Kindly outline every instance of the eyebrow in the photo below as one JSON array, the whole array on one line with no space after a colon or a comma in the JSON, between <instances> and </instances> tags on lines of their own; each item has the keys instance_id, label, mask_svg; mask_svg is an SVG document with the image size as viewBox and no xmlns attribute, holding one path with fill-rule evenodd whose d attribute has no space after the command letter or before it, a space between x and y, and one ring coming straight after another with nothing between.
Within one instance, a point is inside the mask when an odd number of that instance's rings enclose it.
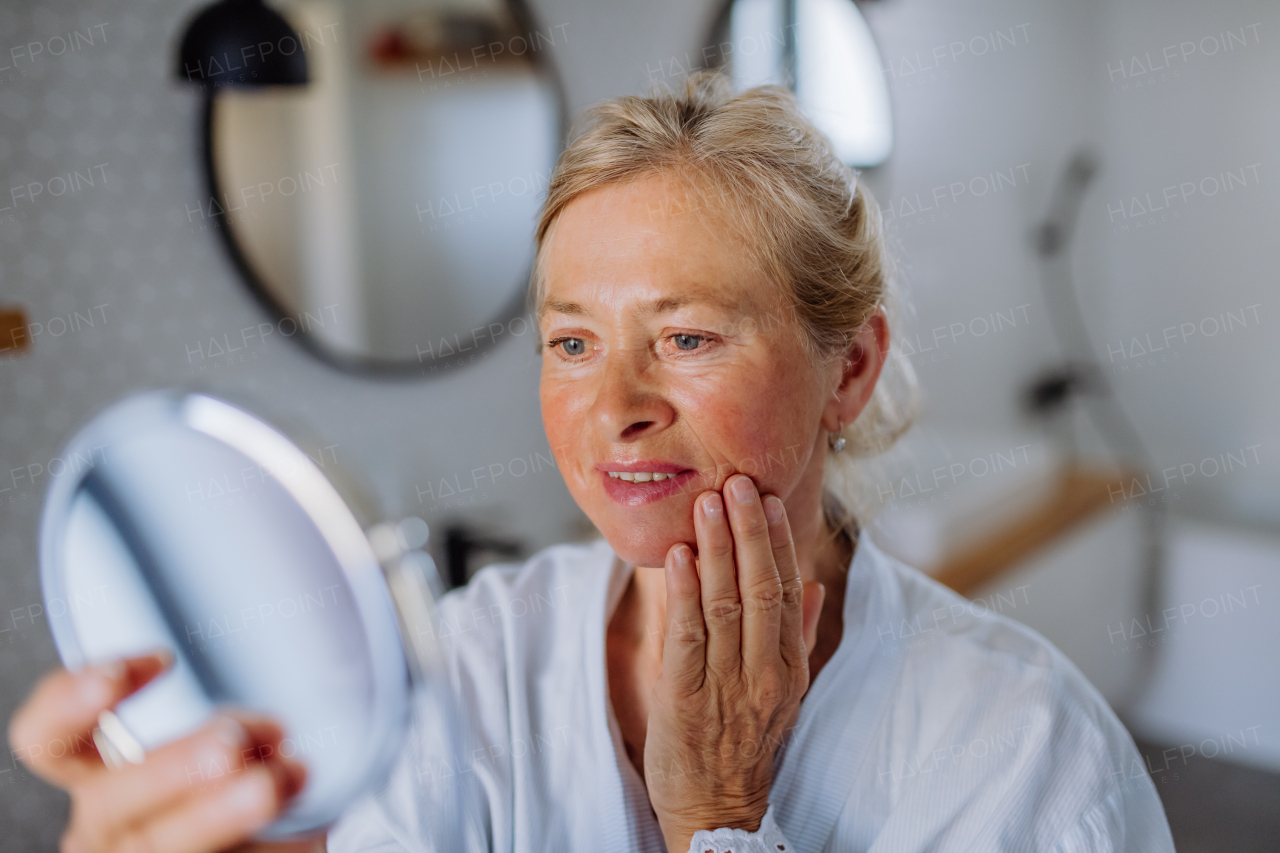
<instances>
[{"instance_id":1,"label":"eyebrow","mask_svg":"<svg viewBox=\"0 0 1280 853\"><path fill-rule=\"evenodd\" d=\"M558 313L570 316L589 316L589 313L585 307L578 303L554 299L547 299L543 303L540 313L541 316L550 313Z\"/></svg>"},{"instance_id":2,"label":"eyebrow","mask_svg":"<svg viewBox=\"0 0 1280 853\"><path fill-rule=\"evenodd\" d=\"M653 315L667 313L691 304L705 304L724 309L734 313L742 313L747 300L730 298L720 299L682 295L663 297L648 303L645 309L648 314ZM590 311L580 303L556 299L546 299L539 316L549 313L558 313L570 316L591 317Z\"/></svg>"}]
</instances>

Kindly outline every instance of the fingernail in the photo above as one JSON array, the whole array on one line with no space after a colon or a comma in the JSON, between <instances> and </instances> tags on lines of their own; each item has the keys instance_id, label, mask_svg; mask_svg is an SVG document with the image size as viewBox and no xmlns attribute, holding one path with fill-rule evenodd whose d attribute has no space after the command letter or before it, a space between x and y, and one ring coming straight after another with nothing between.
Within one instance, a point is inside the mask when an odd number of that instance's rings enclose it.
<instances>
[{"instance_id":1,"label":"fingernail","mask_svg":"<svg viewBox=\"0 0 1280 853\"><path fill-rule=\"evenodd\" d=\"M680 544L673 550L673 558L676 565L682 568L688 567L692 562L692 552L687 544Z\"/></svg>"},{"instance_id":2,"label":"fingernail","mask_svg":"<svg viewBox=\"0 0 1280 853\"><path fill-rule=\"evenodd\" d=\"M778 497L771 495L764 500L764 510L767 519L770 524L777 524L782 521L784 513L783 503Z\"/></svg>"},{"instance_id":3,"label":"fingernail","mask_svg":"<svg viewBox=\"0 0 1280 853\"><path fill-rule=\"evenodd\" d=\"M88 705L99 706L110 703L117 691L116 685L123 679L126 669L122 661L111 661L89 666L84 670L84 674L90 677L80 679L78 688L83 701Z\"/></svg>"},{"instance_id":4,"label":"fingernail","mask_svg":"<svg viewBox=\"0 0 1280 853\"><path fill-rule=\"evenodd\" d=\"M104 678L113 682L123 679L126 673L126 666L123 660L113 660L92 665L92 670Z\"/></svg>"},{"instance_id":5,"label":"fingernail","mask_svg":"<svg viewBox=\"0 0 1280 853\"><path fill-rule=\"evenodd\" d=\"M713 494L705 498L702 503L704 515L710 520L719 520L723 518L723 503L719 494Z\"/></svg>"},{"instance_id":6,"label":"fingernail","mask_svg":"<svg viewBox=\"0 0 1280 853\"><path fill-rule=\"evenodd\" d=\"M247 773L229 787L224 802L234 810L253 813L264 812L270 796L268 786L274 786L270 769L264 769L258 772Z\"/></svg>"},{"instance_id":7,"label":"fingernail","mask_svg":"<svg viewBox=\"0 0 1280 853\"><path fill-rule=\"evenodd\" d=\"M755 489L753 484L747 476L736 477L730 488L733 494L738 503L744 505L750 504L755 499Z\"/></svg>"},{"instance_id":8,"label":"fingernail","mask_svg":"<svg viewBox=\"0 0 1280 853\"><path fill-rule=\"evenodd\" d=\"M213 732L216 739L228 747L240 750L248 746L250 741L247 731L241 723L233 718L225 716L217 716L213 724Z\"/></svg>"}]
</instances>

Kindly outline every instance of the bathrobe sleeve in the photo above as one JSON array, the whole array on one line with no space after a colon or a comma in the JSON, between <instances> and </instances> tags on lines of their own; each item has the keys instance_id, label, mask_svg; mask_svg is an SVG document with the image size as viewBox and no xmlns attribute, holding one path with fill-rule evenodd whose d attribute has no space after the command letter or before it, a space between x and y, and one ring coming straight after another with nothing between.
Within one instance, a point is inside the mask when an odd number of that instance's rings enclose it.
<instances>
[{"instance_id":1,"label":"bathrobe sleeve","mask_svg":"<svg viewBox=\"0 0 1280 853\"><path fill-rule=\"evenodd\" d=\"M475 771L476 758L470 744L476 740L452 696L443 691L420 691L415 700L412 725L405 747L385 788L356 802L330 830L327 839L327 853L477 853L494 850L489 798Z\"/></svg>"},{"instance_id":2,"label":"bathrobe sleeve","mask_svg":"<svg viewBox=\"0 0 1280 853\"><path fill-rule=\"evenodd\" d=\"M439 600L435 636L444 657L444 674L414 692L413 716L401 755L385 787L350 806L328 834L328 853L526 853L548 849L581 850L595 840L599 812L591 795L603 786L598 769L610 755L591 725L597 717L607 739L603 713L591 714L589 675L604 677L602 647L589 657L601 666L587 664L584 637L603 641L603 630L590 630L583 624L589 597L602 600L613 553L598 545L551 547L523 564L489 566Z\"/></svg>"},{"instance_id":3,"label":"bathrobe sleeve","mask_svg":"<svg viewBox=\"0 0 1280 853\"><path fill-rule=\"evenodd\" d=\"M498 573L487 570L484 577L448 593L439 603L436 635L445 659L443 678L415 690L405 745L383 790L363 797L331 828L327 840L329 853L510 853L513 820L507 757L488 745L509 743L507 675L502 628L487 610Z\"/></svg>"}]
</instances>

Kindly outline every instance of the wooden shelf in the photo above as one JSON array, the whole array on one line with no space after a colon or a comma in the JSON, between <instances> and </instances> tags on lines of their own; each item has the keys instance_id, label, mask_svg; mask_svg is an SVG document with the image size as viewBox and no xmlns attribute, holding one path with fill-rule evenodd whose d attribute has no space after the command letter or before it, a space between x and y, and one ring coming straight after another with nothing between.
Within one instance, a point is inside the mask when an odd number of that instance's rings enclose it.
<instances>
[{"instance_id":1,"label":"wooden shelf","mask_svg":"<svg viewBox=\"0 0 1280 853\"><path fill-rule=\"evenodd\" d=\"M1025 559L1085 522L1093 515L1112 505L1116 488L1129 477L1119 470L1074 468L1055 474L1056 483L1046 495L1030 504L1025 510L978 540L945 557L931 574L935 579L963 595L970 595L992 579L1010 570Z\"/></svg>"},{"instance_id":2,"label":"wooden shelf","mask_svg":"<svg viewBox=\"0 0 1280 853\"><path fill-rule=\"evenodd\" d=\"M10 354L26 352L30 347L31 340L28 329L28 320L25 312L20 306L6 305L0 305L0 353Z\"/></svg>"}]
</instances>

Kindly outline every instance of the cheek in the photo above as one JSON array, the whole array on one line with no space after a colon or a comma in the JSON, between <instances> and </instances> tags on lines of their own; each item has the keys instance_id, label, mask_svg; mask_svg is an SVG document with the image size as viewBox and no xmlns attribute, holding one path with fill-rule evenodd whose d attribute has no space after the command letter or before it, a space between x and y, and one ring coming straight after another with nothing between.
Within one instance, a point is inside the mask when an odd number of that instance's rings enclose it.
<instances>
[{"instance_id":1,"label":"cheek","mask_svg":"<svg viewBox=\"0 0 1280 853\"><path fill-rule=\"evenodd\" d=\"M562 474L571 490L575 492L579 487L580 470L577 464L586 448L584 431L586 406L580 393L576 393L572 385L543 381L540 386L539 393L544 428L550 447Z\"/></svg>"},{"instance_id":2,"label":"cheek","mask_svg":"<svg viewBox=\"0 0 1280 853\"><path fill-rule=\"evenodd\" d=\"M563 443L559 441L571 432L569 420L563 417L565 400L555 388L551 388L544 382L540 388L539 395L541 411L545 430L553 452Z\"/></svg>"},{"instance_id":3,"label":"cheek","mask_svg":"<svg viewBox=\"0 0 1280 853\"><path fill-rule=\"evenodd\" d=\"M731 473L738 472L751 476L763 490L775 493L788 492L798 478L810 451L819 414L810 389L812 377L799 375L795 371L762 369L758 366L743 367L729 382L724 379L688 386L681 395L681 406L691 430L720 469L720 486Z\"/></svg>"}]
</instances>

